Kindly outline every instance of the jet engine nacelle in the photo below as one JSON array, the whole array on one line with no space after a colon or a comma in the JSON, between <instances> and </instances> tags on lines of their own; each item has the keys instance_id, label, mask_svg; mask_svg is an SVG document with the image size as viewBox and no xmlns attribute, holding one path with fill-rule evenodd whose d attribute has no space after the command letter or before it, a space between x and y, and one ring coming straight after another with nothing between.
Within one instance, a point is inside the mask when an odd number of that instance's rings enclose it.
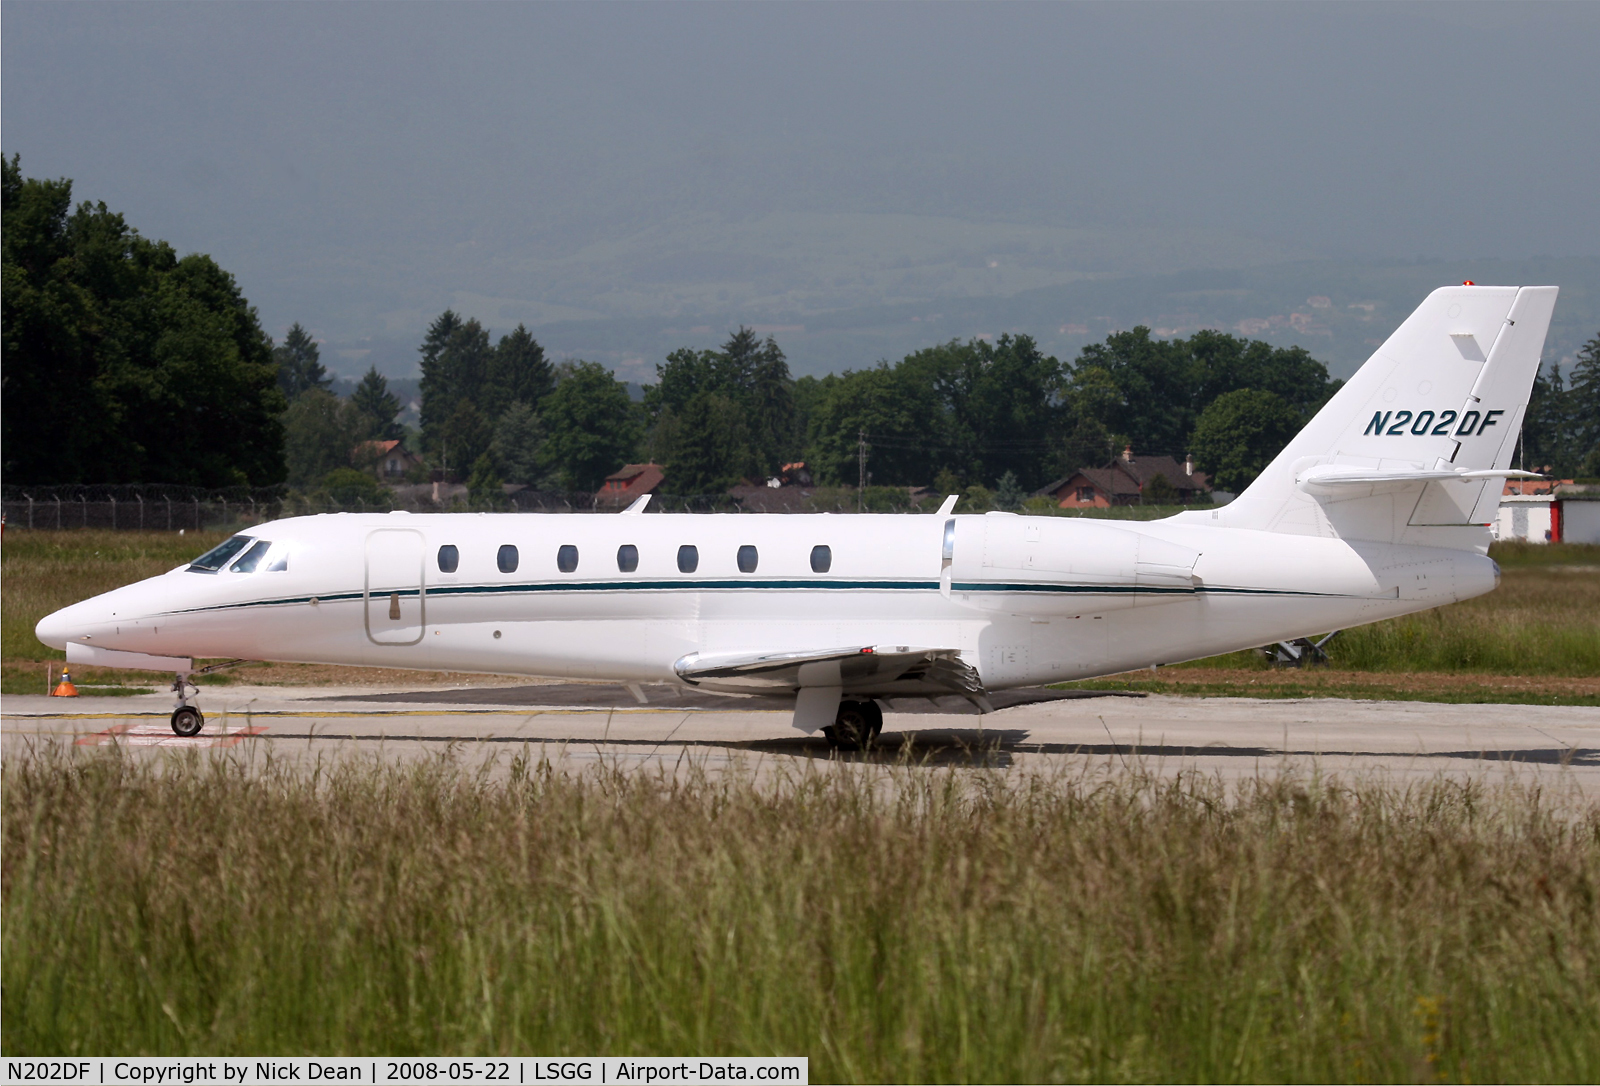
<instances>
[{"instance_id":1,"label":"jet engine nacelle","mask_svg":"<svg viewBox=\"0 0 1600 1086\"><path fill-rule=\"evenodd\" d=\"M953 601L981 610L1020 614L1071 615L1104 612L1192 597L1198 585L1193 571L1201 552L1096 520L1028 517L992 512L982 517L959 517L947 522L942 588Z\"/></svg>"}]
</instances>

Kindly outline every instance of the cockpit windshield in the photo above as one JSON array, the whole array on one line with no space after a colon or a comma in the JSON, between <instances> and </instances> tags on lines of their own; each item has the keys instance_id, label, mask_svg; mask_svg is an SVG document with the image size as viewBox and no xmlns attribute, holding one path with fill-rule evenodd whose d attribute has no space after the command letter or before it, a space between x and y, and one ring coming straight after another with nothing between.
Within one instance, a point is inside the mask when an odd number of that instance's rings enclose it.
<instances>
[{"instance_id":1,"label":"cockpit windshield","mask_svg":"<svg viewBox=\"0 0 1600 1086\"><path fill-rule=\"evenodd\" d=\"M232 573L247 573L254 572L271 547L271 542L266 540L258 540L229 568Z\"/></svg>"},{"instance_id":2,"label":"cockpit windshield","mask_svg":"<svg viewBox=\"0 0 1600 1086\"><path fill-rule=\"evenodd\" d=\"M193 561L187 571L196 572L215 573L224 566L241 551L254 541L252 537L240 535L230 538Z\"/></svg>"}]
</instances>

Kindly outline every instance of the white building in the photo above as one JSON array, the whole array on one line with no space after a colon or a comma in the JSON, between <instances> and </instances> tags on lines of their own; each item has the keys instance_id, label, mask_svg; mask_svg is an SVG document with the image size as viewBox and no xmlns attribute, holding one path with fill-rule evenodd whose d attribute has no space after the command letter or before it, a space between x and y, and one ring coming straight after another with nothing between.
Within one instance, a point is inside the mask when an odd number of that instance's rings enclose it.
<instances>
[{"instance_id":1,"label":"white building","mask_svg":"<svg viewBox=\"0 0 1600 1086\"><path fill-rule=\"evenodd\" d=\"M1577 485L1569 481L1561 481L1537 493L1508 492L1502 497L1496 520L1491 527L1495 540L1515 540L1536 543L1559 542L1584 543L1600 543L1600 486Z\"/></svg>"}]
</instances>

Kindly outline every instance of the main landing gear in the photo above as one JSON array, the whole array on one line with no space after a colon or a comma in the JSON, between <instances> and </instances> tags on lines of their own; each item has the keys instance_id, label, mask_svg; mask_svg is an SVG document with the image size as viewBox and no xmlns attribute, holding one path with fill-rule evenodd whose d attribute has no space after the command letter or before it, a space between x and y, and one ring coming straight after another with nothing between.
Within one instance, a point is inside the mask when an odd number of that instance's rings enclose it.
<instances>
[{"instance_id":1,"label":"main landing gear","mask_svg":"<svg viewBox=\"0 0 1600 1086\"><path fill-rule=\"evenodd\" d=\"M881 733L883 724L882 710L875 701L844 700L840 702L834 724L824 727L822 731L830 746L840 751L856 751L866 749L874 744Z\"/></svg>"},{"instance_id":2,"label":"main landing gear","mask_svg":"<svg viewBox=\"0 0 1600 1086\"><path fill-rule=\"evenodd\" d=\"M176 707L171 716L171 727L175 734L182 737L192 737L200 732L204 724L204 716L198 707L189 705L187 701L190 690L198 694L198 687L188 681L188 675L178 674L171 688L177 698Z\"/></svg>"}]
</instances>

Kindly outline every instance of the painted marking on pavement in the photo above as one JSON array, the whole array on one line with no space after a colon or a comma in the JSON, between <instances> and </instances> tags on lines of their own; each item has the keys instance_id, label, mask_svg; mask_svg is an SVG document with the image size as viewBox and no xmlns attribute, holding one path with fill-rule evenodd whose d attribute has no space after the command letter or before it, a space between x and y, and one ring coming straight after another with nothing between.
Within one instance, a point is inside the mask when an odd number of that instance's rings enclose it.
<instances>
[{"instance_id":1,"label":"painted marking on pavement","mask_svg":"<svg viewBox=\"0 0 1600 1086\"><path fill-rule=\"evenodd\" d=\"M170 728L129 723L113 726L100 732L78 738L74 745L102 745L108 743L123 743L130 746L158 746L166 748L196 747L201 748L232 747L244 739L257 736L267 731L267 726L253 726L208 735L204 733L190 737L177 736Z\"/></svg>"}]
</instances>

